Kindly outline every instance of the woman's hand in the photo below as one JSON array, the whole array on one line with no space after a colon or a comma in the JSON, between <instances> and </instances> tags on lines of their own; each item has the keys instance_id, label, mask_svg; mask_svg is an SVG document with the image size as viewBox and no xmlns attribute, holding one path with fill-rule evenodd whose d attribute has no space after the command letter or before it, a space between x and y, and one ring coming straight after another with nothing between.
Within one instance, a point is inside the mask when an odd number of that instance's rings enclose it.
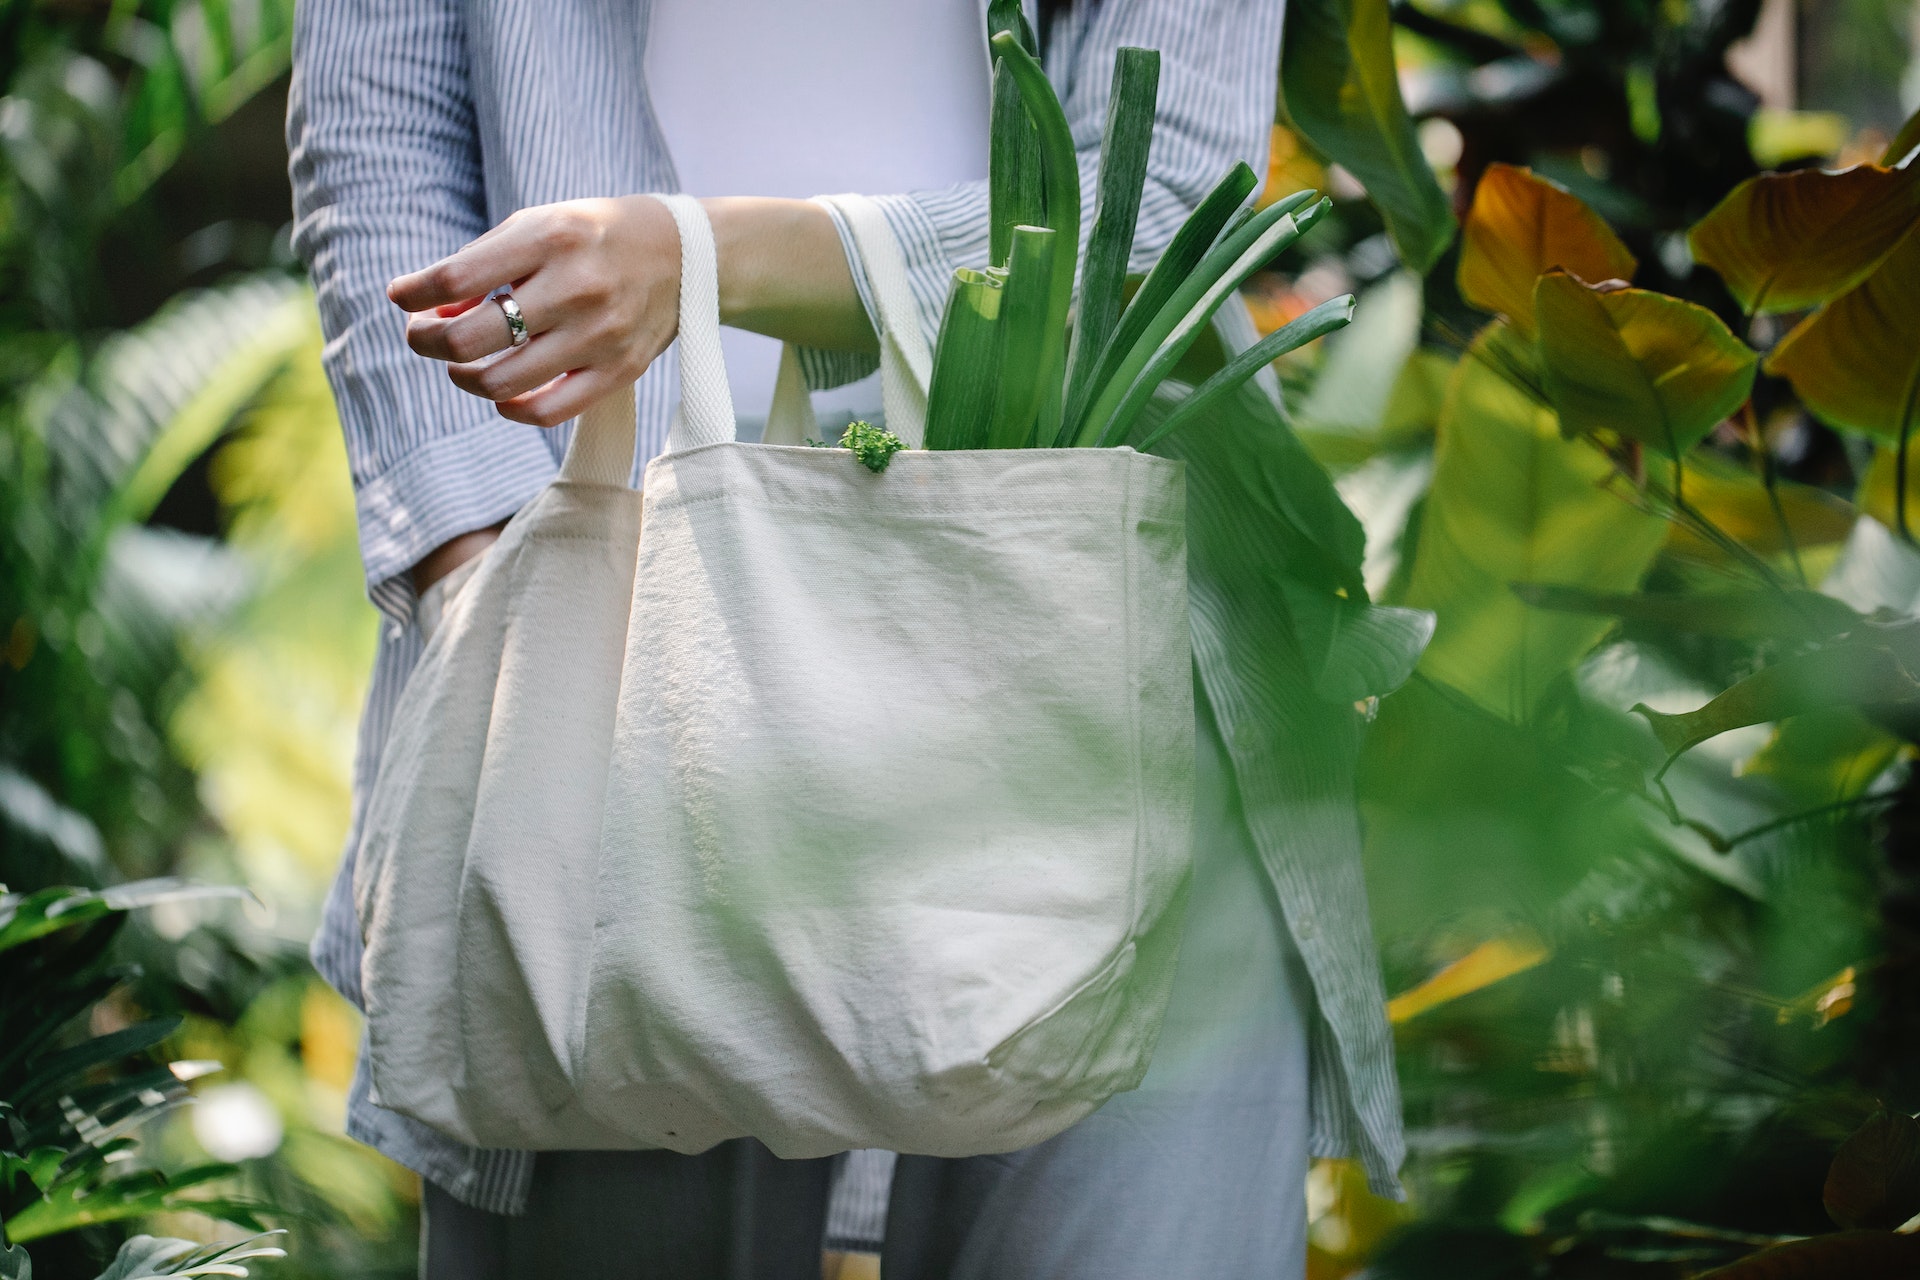
<instances>
[{"instance_id":1,"label":"woman's hand","mask_svg":"<svg viewBox=\"0 0 1920 1280\"><path fill-rule=\"evenodd\" d=\"M389 284L389 298L411 314L406 339L415 353L449 362L449 376L460 389L495 402L503 417L547 428L566 421L615 388L638 378L677 333L680 259L678 231L664 204L648 196L570 201L522 210L457 253ZM825 349L873 350L875 341L830 216L807 201L746 197L703 201L715 232L722 322ZM511 350L509 324L488 293L510 281L530 336L520 348Z\"/></svg>"},{"instance_id":2,"label":"woman's hand","mask_svg":"<svg viewBox=\"0 0 1920 1280\"><path fill-rule=\"evenodd\" d=\"M677 228L665 205L647 196L567 201L523 210L448 258L390 283L389 298L412 314L407 327L407 344L420 355L449 362L449 376L462 390L495 402L503 417L548 428L566 421L609 392L638 378L677 334L680 252ZM485 295L511 281L530 336L521 347L509 351L511 335L502 309Z\"/></svg>"}]
</instances>

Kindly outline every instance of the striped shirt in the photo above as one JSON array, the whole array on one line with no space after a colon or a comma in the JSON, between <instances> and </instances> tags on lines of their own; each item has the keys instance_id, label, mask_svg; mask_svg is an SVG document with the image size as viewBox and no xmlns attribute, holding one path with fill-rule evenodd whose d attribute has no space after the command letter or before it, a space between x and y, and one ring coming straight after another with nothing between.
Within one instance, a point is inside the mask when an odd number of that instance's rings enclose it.
<instances>
[{"instance_id":1,"label":"striped shirt","mask_svg":"<svg viewBox=\"0 0 1920 1280\"><path fill-rule=\"evenodd\" d=\"M384 296L388 280L452 253L519 208L569 199L677 189L676 176L642 82L649 0L302 0L296 12L288 134L295 205L295 246L314 278L326 339L324 361L346 435L369 593L385 617L356 754L354 826L312 950L319 972L359 1004L361 945L350 886L361 811L400 692L423 647L407 570L445 540L509 517L555 476L571 433L510 423L405 346L404 317ZM1079 149L1085 187L1092 189L1116 48L1128 44L1162 51L1158 118L1135 245L1136 267L1150 263L1221 174L1238 159L1263 172L1275 95L1281 0L1082 0L1056 21L1045 58ZM1357 828L1350 812L1329 814L1312 840L1279 825L1254 833L1315 986L1320 1009L1312 1032L1312 1150L1319 1155L1357 1154L1376 1187L1391 1192L1402 1149L1397 1091L1358 862ZM348 1131L473 1206L509 1214L523 1210L533 1162L527 1153L469 1149L368 1101L363 1069L349 1098ZM923 325L931 338L955 266L984 266L988 252L985 184L878 197L905 256ZM636 474L662 449L678 385L671 347L639 381ZM872 358L814 351L801 356L813 387L840 385L872 370Z\"/></svg>"}]
</instances>

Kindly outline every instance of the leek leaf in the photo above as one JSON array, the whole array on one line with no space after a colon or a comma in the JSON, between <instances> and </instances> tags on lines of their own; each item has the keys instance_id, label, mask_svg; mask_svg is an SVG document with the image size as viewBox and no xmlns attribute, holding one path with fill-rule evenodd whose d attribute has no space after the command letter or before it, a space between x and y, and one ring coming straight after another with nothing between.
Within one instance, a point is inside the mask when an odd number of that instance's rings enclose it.
<instances>
[{"instance_id":1,"label":"leek leaf","mask_svg":"<svg viewBox=\"0 0 1920 1280\"><path fill-rule=\"evenodd\" d=\"M1078 260L1080 221L1080 181L1076 150L1060 102L1042 68L1010 32L993 35L991 43L998 64L1010 69L1039 134L1046 210L1045 222L1055 233L1045 322L1038 359L1039 383L1058 382L1064 374L1066 330ZM1056 417L1039 423L1040 439L1055 440L1060 426ZM1060 401L1055 395L1042 399L1051 414Z\"/></svg>"},{"instance_id":2,"label":"leek leaf","mask_svg":"<svg viewBox=\"0 0 1920 1280\"><path fill-rule=\"evenodd\" d=\"M1258 183L1253 171L1243 161L1228 172L1181 227L1126 308L1085 383L1076 382L1068 399L1066 423L1060 443L1072 443L1083 425L1088 405L1113 378L1116 370L1152 320L1222 234L1223 229ZM1289 210L1305 203L1312 193L1301 193L1280 203Z\"/></svg>"},{"instance_id":3,"label":"leek leaf","mask_svg":"<svg viewBox=\"0 0 1920 1280\"><path fill-rule=\"evenodd\" d=\"M1355 300L1352 295L1343 295L1316 307L1242 351L1184 400L1136 448L1145 452L1163 438L1214 406L1220 398L1230 393L1271 361L1349 323L1353 315Z\"/></svg>"},{"instance_id":4,"label":"leek leaf","mask_svg":"<svg viewBox=\"0 0 1920 1280\"><path fill-rule=\"evenodd\" d=\"M997 64L993 72L990 129L989 196L989 261L996 266L1006 265L1014 226L1044 224L1046 219L1039 134L1026 108L1010 67Z\"/></svg>"},{"instance_id":5,"label":"leek leaf","mask_svg":"<svg viewBox=\"0 0 1920 1280\"><path fill-rule=\"evenodd\" d=\"M1299 212L1270 217L1273 209L1264 211L1210 252L1147 328L1089 413L1079 443L1107 443L1124 438L1139 410L1205 328L1216 310L1244 281L1318 221L1332 205L1325 199Z\"/></svg>"},{"instance_id":6,"label":"leek leaf","mask_svg":"<svg viewBox=\"0 0 1920 1280\"><path fill-rule=\"evenodd\" d=\"M929 388L925 447L929 449L971 449L984 447L998 392L1001 352L999 320L1003 288L1000 280L987 273L963 268L955 271L937 340Z\"/></svg>"},{"instance_id":7,"label":"leek leaf","mask_svg":"<svg viewBox=\"0 0 1920 1280\"><path fill-rule=\"evenodd\" d=\"M1112 94L1103 138L1097 204L1089 240L1073 337L1067 403L1080 403L1108 338L1113 332L1121 313L1122 295L1146 175L1156 101L1160 61L1158 52L1124 47L1116 52Z\"/></svg>"},{"instance_id":8,"label":"leek leaf","mask_svg":"<svg viewBox=\"0 0 1920 1280\"><path fill-rule=\"evenodd\" d=\"M997 400L988 433L987 448L1024 448L1033 442L1035 423L1051 371L1043 367L1049 319L1048 294L1055 257L1056 233L1048 228L1022 226L1014 229L1007 282L1002 299L1000 323L1002 358Z\"/></svg>"},{"instance_id":9,"label":"leek leaf","mask_svg":"<svg viewBox=\"0 0 1920 1280\"><path fill-rule=\"evenodd\" d=\"M987 34L989 39L1003 32L1013 35L1029 54L1038 57L1040 52L1035 33L1025 14L1021 0L990 0L987 9Z\"/></svg>"}]
</instances>

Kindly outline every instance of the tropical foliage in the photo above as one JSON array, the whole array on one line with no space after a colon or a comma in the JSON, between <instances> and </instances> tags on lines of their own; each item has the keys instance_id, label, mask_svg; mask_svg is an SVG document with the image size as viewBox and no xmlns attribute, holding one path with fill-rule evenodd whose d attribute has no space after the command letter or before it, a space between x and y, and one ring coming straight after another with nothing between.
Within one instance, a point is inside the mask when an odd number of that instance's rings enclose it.
<instances>
[{"instance_id":1,"label":"tropical foliage","mask_svg":"<svg viewBox=\"0 0 1920 1280\"><path fill-rule=\"evenodd\" d=\"M6 1114L0 1273L42 1276L227 1274L288 1247L275 1275L409 1271L410 1180L339 1135L356 1030L351 1012L310 973L303 946L345 828L345 768L373 633L358 574L338 432L317 366L318 334L310 291L286 269L284 156L278 134L292 4L216 5L184 1L111 6L0 4L0 291L0 743L0 884L0 1111ZM233 1237L278 1218L299 1223L294 1237L243 1246Z\"/></svg>"},{"instance_id":2,"label":"tropical foliage","mask_svg":"<svg viewBox=\"0 0 1920 1280\"><path fill-rule=\"evenodd\" d=\"M993 270L957 282L943 338L988 353L939 363L974 405L947 425L1013 445L1099 442L1122 413L1134 443L1187 458L1200 509L1260 503L1255 556L1220 522L1194 530L1199 579L1241 642L1269 642L1314 696L1302 748L1356 750L1373 912L1386 957L1412 1141L1406 1206L1370 1198L1348 1164L1321 1161L1308 1184L1316 1276L1899 1275L1913 1272L1920 1015L1920 806L1910 779L1920 679L1912 437L1920 357L1920 124L1878 117L1881 137L1766 108L1725 67L1759 0L1290 0L1274 161L1252 239L1218 255L1254 175L1229 174L1158 282L1124 279L1155 66L1124 55L1073 326L1062 324L1060 269L1083 226L1034 104L1018 7L997 1ZM2 1276L229 1274L255 1250L288 1249L257 1275L409 1272L412 1180L338 1135L358 1027L300 955L345 826L353 720L373 640L310 297L287 263L278 112L292 4L146 0L112 5L0 2L0 602L0 1019ZM1902 43L1903 0L1835 0L1834 38L1805 56L1847 70L1849 105ZM1259 242L1247 295L1274 339L1238 361L1183 322ZM180 877L250 888L261 902L174 899ZM1288 419L1243 383L1277 354ZM284 1220L292 1235L243 1244L236 1237Z\"/></svg>"},{"instance_id":3,"label":"tropical foliage","mask_svg":"<svg viewBox=\"0 0 1920 1280\"><path fill-rule=\"evenodd\" d=\"M1909 256L1920 251L1920 175L1907 134L1836 170L1822 151L1770 155L1756 99L1725 72L1726 49L1752 28L1759 5L1405 4L1296 0L1282 80L1292 129L1280 138L1281 175L1339 161L1373 198L1337 206L1322 242L1282 263L1294 277L1372 278L1351 329L1287 371L1298 427L1367 528L1366 583L1385 604L1431 610L1437 625L1412 682L1380 702L1360 762L1375 920L1387 950L1412 1135L1411 1212L1366 1200L1337 1165L1317 1171L1316 1268L1392 1276L1909 1274L1920 1240L1893 1232L1920 1210L1905 1147L1915 1107L1909 771L1913 659L1901 642L1920 614L1920 563L1902 513L1917 379ZM1394 77L1394 26L1426 92L1410 112ZM1346 32L1345 94L1327 97L1332 32ZM1276 321L1317 300L1275 290ZM1443 174L1409 140L1440 140ZM1451 180L1453 210L1430 198Z\"/></svg>"}]
</instances>

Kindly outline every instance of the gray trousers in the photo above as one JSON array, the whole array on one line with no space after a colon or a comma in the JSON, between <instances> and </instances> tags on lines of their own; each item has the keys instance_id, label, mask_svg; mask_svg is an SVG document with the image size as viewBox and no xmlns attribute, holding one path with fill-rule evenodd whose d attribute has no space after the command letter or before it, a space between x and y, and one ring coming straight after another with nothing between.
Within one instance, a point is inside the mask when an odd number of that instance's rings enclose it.
<instances>
[{"instance_id":1,"label":"gray trousers","mask_svg":"<svg viewBox=\"0 0 1920 1280\"><path fill-rule=\"evenodd\" d=\"M1204 716L1200 738L1195 863L1187 932L1161 1041L1144 1083L1052 1140L1016 1153L960 1159L901 1157L894 1173L882 1265L885 1280L1133 1280L1188 1275L1218 1280L1300 1280L1305 1264L1304 1183L1308 1165L1307 1027L1314 1012L1309 982L1242 822L1222 748ZM529 1214L510 1219L473 1210L428 1187L423 1231L425 1280L653 1279L818 1278L830 1161L779 1162L754 1143L730 1143L697 1157L660 1152L543 1154L537 1161Z\"/></svg>"}]
</instances>

